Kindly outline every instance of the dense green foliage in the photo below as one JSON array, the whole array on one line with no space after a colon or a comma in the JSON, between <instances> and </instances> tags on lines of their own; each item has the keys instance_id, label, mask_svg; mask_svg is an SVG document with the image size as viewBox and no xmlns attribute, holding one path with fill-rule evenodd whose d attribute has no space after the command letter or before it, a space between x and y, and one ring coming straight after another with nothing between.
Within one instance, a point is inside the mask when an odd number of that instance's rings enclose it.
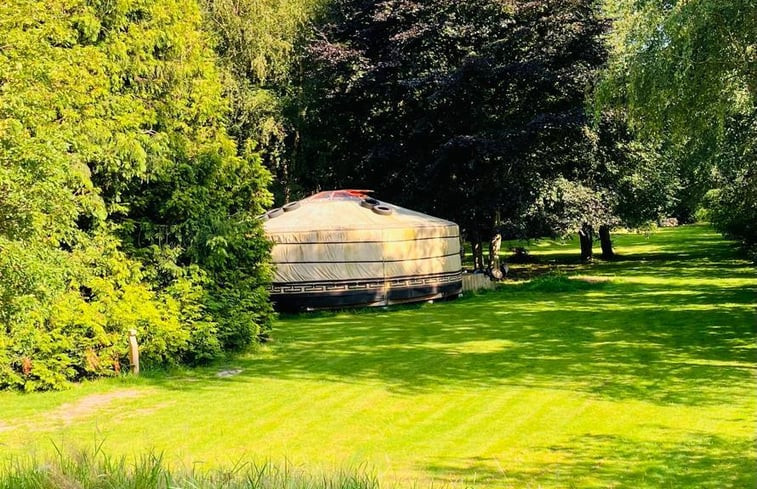
<instances>
[{"instance_id":1,"label":"dense green foliage","mask_svg":"<svg viewBox=\"0 0 757 489\"><path fill-rule=\"evenodd\" d=\"M593 1L505 2L496 0L416 2L402 0L383 2L346 0L330 2L305 52L301 143L296 149L298 175L306 188L331 187L374 188L384 198L456 221L478 250L496 232L511 236L567 235L582 229L591 236L597 226L655 220L667 206L668 190L659 174L650 176L647 154L634 145L622 120L609 113L595 126L586 110L586 101L607 57L603 39L607 24Z\"/></svg>"},{"instance_id":2,"label":"dense green foliage","mask_svg":"<svg viewBox=\"0 0 757 489\"><path fill-rule=\"evenodd\" d=\"M310 22L326 0L204 0L208 26L216 39L215 46L225 72L224 88L232 107L229 130L241 145L251 141L258 144L264 163L276 177L272 187L279 201L288 201L293 187L292 148L300 138L294 123L302 94L300 88L302 72L299 53L300 45L311 30Z\"/></svg>"},{"instance_id":3,"label":"dense green foliage","mask_svg":"<svg viewBox=\"0 0 757 489\"><path fill-rule=\"evenodd\" d=\"M254 153L240 152L222 127L227 109L213 55L201 26L200 10L193 2L168 0L156 1L16 0L0 4L0 386L31 390L62 386L67 380L117 373L124 364L128 329L137 329L144 361L151 364L199 361L216 355L224 349L245 347L269 324L270 310L265 291L268 246L254 217L270 197L265 189L269 176Z\"/></svg>"},{"instance_id":4,"label":"dense green foliage","mask_svg":"<svg viewBox=\"0 0 757 489\"><path fill-rule=\"evenodd\" d=\"M733 237L741 240L746 246L751 248L752 254L757 258L757 102L750 116L732 118L723 142L715 156L717 167L715 183L718 187L706 196L711 212L710 217L718 229Z\"/></svg>"},{"instance_id":5,"label":"dense green foliage","mask_svg":"<svg viewBox=\"0 0 757 489\"><path fill-rule=\"evenodd\" d=\"M584 107L605 67L608 21L593 2L504 2L497 0L413 2L399 0L384 2L354 0L278 2L206 0L205 5L229 79L225 86L234 107L232 134L240 141L259 140L266 165L277 175L277 200L282 201L327 187L373 187L384 198L456 220L473 241L487 240L495 230L509 236L563 235L581 230L591 235L596 227L621 224L635 226L673 213L688 221L708 190L713 214L722 229L733 234L750 216L730 211L754 180L748 164L715 165L715 161L749 161L745 145L727 154L723 136L751 142L749 81L753 73L752 10L745 1L722 7L697 2L697 6L642 2L606 2L612 27L609 46L614 56L598 94L607 109L591 122ZM725 21L710 33L706 28L721 16ZM707 80L711 88L702 88L699 79Z\"/></svg>"},{"instance_id":6,"label":"dense green foliage","mask_svg":"<svg viewBox=\"0 0 757 489\"><path fill-rule=\"evenodd\" d=\"M565 180L574 181L587 172L585 155L591 154L587 120L583 110L585 91L605 55L599 37L604 28L587 2L534 3L515 6L498 1L480 0L469 2L442 1L420 4L408 1L374 2L347 0L334 2L309 47L305 114L300 167L308 166L303 177L311 188L319 185L375 188L386 198L457 220L469 234L490 236L497 212L512 232L525 226L523 216L538 197Z\"/></svg>"},{"instance_id":7,"label":"dense green foliage","mask_svg":"<svg viewBox=\"0 0 757 489\"><path fill-rule=\"evenodd\" d=\"M754 210L757 206L757 170L754 143L757 133L757 4L751 0L645 1L607 0L607 10L616 19L610 41L613 56L599 92L599 99L605 106L614 106L626 115L630 124L645 144L662 148L661 161L673 161L677 168L675 173L679 216L689 220L709 189L706 205L713 208L711 216L718 228L748 244L757 243Z\"/></svg>"}]
</instances>

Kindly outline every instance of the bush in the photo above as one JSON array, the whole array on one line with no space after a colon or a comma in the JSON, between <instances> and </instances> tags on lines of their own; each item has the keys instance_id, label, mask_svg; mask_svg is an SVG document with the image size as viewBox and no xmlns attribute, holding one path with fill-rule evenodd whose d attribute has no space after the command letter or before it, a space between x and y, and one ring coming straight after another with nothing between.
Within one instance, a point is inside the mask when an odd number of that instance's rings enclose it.
<instances>
[{"instance_id":1,"label":"bush","mask_svg":"<svg viewBox=\"0 0 757 489\"><path fill-rule=\"evenodd\" d=\"M128 330L136 329L142 345L141 356L146 365L165 365L201 356L207 357L220 351L217 340L204 338L213 329L202 314L196 314L204 290L185 276L162 291L154 291L144 279L142 266L116 249L117 239L101 236L69 252L0 239L0 290L4 296L0 307L3 329L0 339L0 388L38 390L64 387L67 381L118 374L126 363Z\"/></svg>"},{"instance_id":2,"label":"bush","mask_svg":"<svg viewBox=\"0 0 757 489\"><path fill-rule=\"evenodd\" d=\"M36 390L64 387L71 380L116 374L125 366L128 330L138 330L142 361L148 366L205 361L226 349L244 349L269 327L272 313L265 289L270 273L268 262L269 247L255 218L271 198L266 189L270 177L254 151L240 151L223 127L228 109L212 49L202 27L202 15L196 1L104 2L23 0L0 1L0 85L0 374L0 388Z\"/></svg>"}]
</instances>

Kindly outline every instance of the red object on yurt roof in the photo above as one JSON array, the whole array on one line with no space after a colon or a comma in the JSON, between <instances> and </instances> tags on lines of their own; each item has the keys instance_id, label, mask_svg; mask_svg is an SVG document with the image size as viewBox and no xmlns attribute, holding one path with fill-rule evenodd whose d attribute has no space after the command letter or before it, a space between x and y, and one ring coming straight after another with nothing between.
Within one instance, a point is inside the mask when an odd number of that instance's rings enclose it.
<instances>
[{"instance_id":1,"label":"red object on yurt roof","mask_svg":"<svg viewBox=\"0 0 757 489\"><path fill-rule=\"evenodd\" d=\"M357 189L341 189L339 190L323 191L308 197L308 200L352 200L365 198L368 194L373 193L373 190Z\"/></svg>"}]
</instances>

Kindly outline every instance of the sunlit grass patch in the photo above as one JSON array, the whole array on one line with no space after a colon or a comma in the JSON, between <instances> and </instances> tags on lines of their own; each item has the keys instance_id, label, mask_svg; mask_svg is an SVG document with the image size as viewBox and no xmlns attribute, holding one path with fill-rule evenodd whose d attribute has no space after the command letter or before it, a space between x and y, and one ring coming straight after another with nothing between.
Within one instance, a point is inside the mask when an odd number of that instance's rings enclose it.
<instances>
[{"instance_id":1,"label":"sunlit grass patch","mask_svg":"<svg viewBox=\"0 0 757 489\"><path fill-rule=\"evenodd\" d=\"M582 276L578 275L570 276L560 273L550 273L535 278L526 282L522 286L523 290L543 292L545 293L554 292L573 292L602 289L611 279L604 277Z\"/></svg>"}]
</instances>

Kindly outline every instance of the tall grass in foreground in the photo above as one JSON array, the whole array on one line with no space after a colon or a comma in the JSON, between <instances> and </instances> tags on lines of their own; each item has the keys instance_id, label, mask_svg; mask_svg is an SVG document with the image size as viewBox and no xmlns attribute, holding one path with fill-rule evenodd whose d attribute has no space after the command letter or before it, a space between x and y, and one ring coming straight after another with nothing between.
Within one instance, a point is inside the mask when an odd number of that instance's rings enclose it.
<instances>
[{"instance_id":1,"label":"tall grass in foreground","mask_svg":"<svg viewBox=\"0 0 757 489\"><path fill-rule=\"evenodd\" d=\"M17 459L0 464L0 489L379 489L377 478L362 471L351 472L343 471L319 477L289 466L280 467L269 463L261 465L242 463L230 468L205 472L194 469L173 469L168 467L160 454L149 453L132 461L124 457L110 457L98 449L92 451L82 451L67 453L59 452L57 457L42 463L33 459Z\"/></svg>"}]
</instances>

